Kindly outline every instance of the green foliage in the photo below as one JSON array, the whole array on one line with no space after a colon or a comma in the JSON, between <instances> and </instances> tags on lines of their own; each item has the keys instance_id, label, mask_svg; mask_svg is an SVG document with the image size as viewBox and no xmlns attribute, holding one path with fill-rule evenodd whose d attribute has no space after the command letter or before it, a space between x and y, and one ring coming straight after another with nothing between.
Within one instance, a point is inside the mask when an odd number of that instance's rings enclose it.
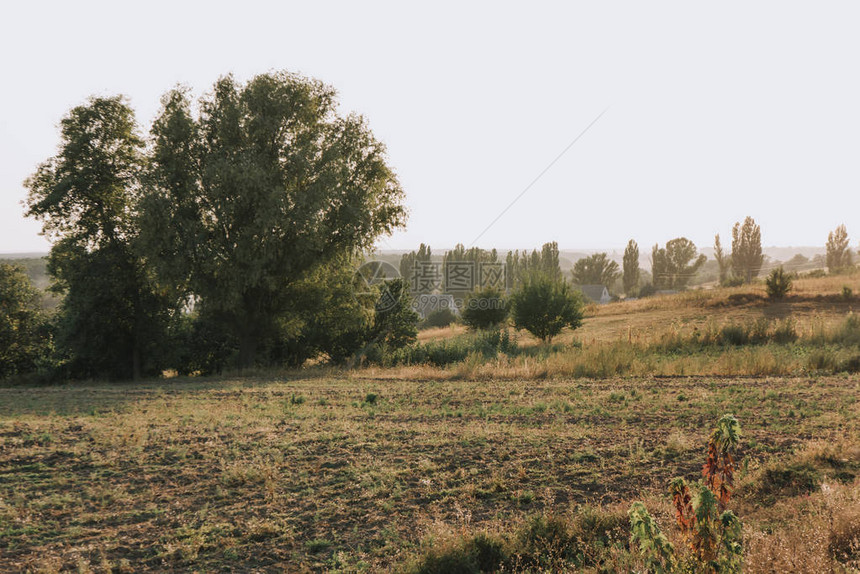
<instances>
[{"instance_id":1,"label":"green foliage","mask_svg":"<svg viewBox=\"0 0 860 574\"><path fill-rule=\"evenodd\" d=\"M707 259L705 255L697 255L697 249L694 243L686 238L682 237L668 241L664 249L655 244L652 249L652 271L654 286L658 289L680 289L684 288Z\"/></svg>"},{"instance_id":2,"label":"green foliage","mask_svg":"<svg viewBox=\"0 0 860 574\"><path fill-rule=\"evenodd\" d=\"M849 238L844 224L838 226L834 231L829 232L826 246L826 265L830 273L835 273L852 266L852 253L849 244Z\"/></svg>"},{"instance_id":3,"label":"green foliage","mask_svg":"<svg viewBox=\"0 0 860 574\"><path fill-rule=\"evenodd\" d=\"M636 296L641 276L639 265L639 250L638 245L632 238L626 246L623 258L623 285L624 291L627 296Z\"/></svg>"},{"instance_id":4,"label":"green foliage","mask_svg":"<svg viewBox=\"0 0 860 574\"><path fill-rule=\"evenodd\" d=\"M521 351L508 331L495 329L466 334L456 337L431 341L424 344L417 344L395 349L378 346L374 347L367 357L368 361L385 366L427 364L441 367L462 362L471 356L479 356L484 360L494 359L500 354L515 356Z\"/></svg>"},{"instance_id":5,"label":"green foliage","mask_svg":"<svg viewBox=\"0 0 860 574\"><path fill-rule=\"evenodd\" d=\"M475 330L488 329L502 324L506 321L508 314L507 300L499 290L490 288L476 291L468 297L461 313L462 320L466 325Z\"/></svg>"},{"instance_id":6,"label":"green foliage","mask_svg":"<svg viewBox=\"0 0 860 574\"><path fill-rule=\"evenodd\" d=\"M544 276L539 276L525 282L520 289L511 296L512 314L515 326L519 329L525 329L543 341L548 342L566 327L574 329L580 326L583 318L583 303L581 295L570 287L566 282L553 280Z\"/></svg>"},{"instance_id":7,"label":"green foliage","mask_svg":"<svg viewBox=\"0 0 860 574\"><path fill-rule=\"evenodd\" d=\"M428 263L432 261L432 254L430 246L421 243L417 252L404 253L401 257L399 268L400 276L409 282L413 297L425 293L430 293L427 285L419 285L417 280L416 265L422 263Z\"/></svg>"},{"instance_id":8,"label":"green foliage","mask_svg":"<svg viewBox=\"0 0 860 574\"><path fill-rule=\"evenodd\" d=\"M609 287L617 280L620 275L618 263L607 258L607 253L598 253L587 257L577 260L572 271L573 282L578 285L603 285Z\"/></svg>"},{"instance_id":9,"label":"green foliage","mask_svg":"<svg viewBox=\"0 0 860 574\"><path fill-rule=\"evenodd\" d=\"M745 283L750 283L758 275L764 260L761 243L761 230L753 218L748 216L743 223L736 222L732 230L732 247L731 262L734 275L743 278Z\"/></svg>"},{"instance_id":10,"label":"green foliage","mask_svg":"<svg viewBox=\"0 0 860 574\"><path fill-rule=\"evenodd\" d=\"M673 572L676 566L675 555L675 548L664 534L648 512L643 503L634 501L629 511L629 515L631 530L630 544L637 548L644 560L647 571L659 574Z\"/></svg>"},{"instance_id":11,"label":"green foliage","mask_svg":"<svg viewBox=\"0 0 860 574\"><path fill-rule=\"evenodd\" d=\"M512 289L517 289L528 280L541 276L546 277L553 281L562 281L562 274L559 261L559 250L556 242L551 242L543 245L540 251L535 250L530 253L517 251L509 252L506 259L506 272L508 287Z\"/></svg>"},{"instance_id":12,"label":"green foliage","mask_svg":"<svg viewBox=\"0 0 860 574\"><path fill-rule=\"evenodd\" d=\"M66 294L59 308L56 341L60 360L64 366L64 374L77 377L104 376L119 378L138 378L142 374L159 372L160 347L164 342L171 299L157 288L139 250L138 227L133 215L137 211L140 198L140 173L144 166L143 143L138 134L133 112L121 97L93 98L85 105L74 108L61 122L61 143L58 155L42 164L28 180L28 215L42 221L44 233L54 241L47 269L54 279L53 290Z\"/></svg>"},{"instance_id":13,"label":"green foliage","mask_svg":"<svg viewBox=\"0 0 860 574\"><path fill-rule=\"evenodd\" d=\"M351 357L363 347L377 334L372 331L376 313L374 308L382 294L370 293L368 297L357 295L354 283L356 261L343 257L336 257L329 263L317 268L298 281L293 290L292 303L287 309L280 333L284 343L282 354L269 357L272 362L299 366L307 360L323 353L334 363L341 363ZM395 328L396 317L392 316L387 318L390 327ZM395 312L401 313L401 319L406 312L400 305ZM406 298L401 304L408 304L410 300Z\"/></svg>"},{"instance_id":14,"label":"green foliage","mask_svg":"<svg viewBox=\"0 0 860 574\"><path fill-rule=\"evenodd\" d=\"M288 73L260 74L242 86L229 76L220 79L200 104L200 113L194 119L186 93L176 89L167 95L153 127L153 145L149 187L143 217L147 251L165 283L178 286L200 298L203 305L223 319L225 328L238 340L240 367L255 364L258 349L272 339L278 340L285 319L289 324L293 287L316 268L370 246L378 236L390 232L404 222L403 193L392 170L386 165L384 146L374 138L361 116L338 117L334 90L319 82Z\"/></svg>"},{"instance_id":15,"label":"green foliage","mask_svg":"<svg viewBox=\"0 0 860 574\"><path fill-rule=\"evenodd\" d=\"M466 249L463 244L457 244L454 249L444 254L442 264L442 274L445 294L450 294L457 298L466 298L473 288L490 287L481 284L480 269L482 263L498 263L498 252L494 249L488 251L477 247ZM466 263L458 269L468 271L467 287L461 287L449 279L457 274L451 272L451 265Z\"/></svg>"},{"instance_id":16,"label":"green foliage","mask_svg":"<svg viewBox=\"0 0 860 574\"><path fill-rule=\"evenodd\" d=\"M772 299L782 299L792 289L792 279L790 275L785 272L782 266L773 269L766 279L766 288L768 296Z\"/></svg>"},{"instance_id":17,"label":"green foliage","mask_svg":"<svg viewBox=\"0 0 860 574\"><path fill-rule=\"evenodd\" d=\"M40 293L32 285L23 268L7 264L0 264L0 379L11 376L34 372L49 350L50 339L47 330L46 318L40 306Z\"/></svg>"},{"instance_id":18,"label":"green foliage","mask_svg":"<svg viewBox=\"0 0 860 574\"><path fill-rule=\"evenodd\" d=\"M395 279L384 283L382 294L376 304L372 335L374 341L388 349L399 349L415 342L417 338L417 328L419 317L412 307L412 302L407 283L402 279Z\"/></svg>"}]
</instances>

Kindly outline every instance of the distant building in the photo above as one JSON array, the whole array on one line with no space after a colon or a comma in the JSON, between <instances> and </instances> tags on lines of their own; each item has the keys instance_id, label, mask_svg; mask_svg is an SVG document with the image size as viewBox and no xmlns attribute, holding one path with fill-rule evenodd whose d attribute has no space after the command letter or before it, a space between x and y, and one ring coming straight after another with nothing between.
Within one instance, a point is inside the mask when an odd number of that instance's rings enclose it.
<instances>
[{"instance_id":1,"label":"distant building","mask_svg":"<svg viewBox=\"0 0 860 574\"><path fill-rule=\"evenodd\" d=\"M602 285L583 285L579 287L587 302L593 302L599 304L607 304L611 299L611 297L606 286Z\"/></svg>"}]
</instances>

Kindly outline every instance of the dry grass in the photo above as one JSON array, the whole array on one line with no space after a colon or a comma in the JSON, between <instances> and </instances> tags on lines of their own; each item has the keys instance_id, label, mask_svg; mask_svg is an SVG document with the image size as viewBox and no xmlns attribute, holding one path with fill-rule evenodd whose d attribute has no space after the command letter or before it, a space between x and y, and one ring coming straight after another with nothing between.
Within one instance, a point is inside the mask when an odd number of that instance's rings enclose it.
<instances>
[{"instance_id":1,"label":"dry grass","mask_svg":"<svg viewBox=\"0 0 860 574\"><path fill-rule=\"evenodd\" d=\"M0 389L0 571L117 571L212 570L278 571L387 570L422 543L416 524L438 523L501 530L545 511L572 512L582 503L626 503L662 489L672 475L696 476L709 424L722 412L735 412L746 430L741 455L758 465L809 440L839 437L857 443L859 414L857 377L741 379L680 379L414 380L371 378L366 370L361 377L308 376L300 379L183 380L138 386L104 385Z\"/></svg>"}]
</instances>

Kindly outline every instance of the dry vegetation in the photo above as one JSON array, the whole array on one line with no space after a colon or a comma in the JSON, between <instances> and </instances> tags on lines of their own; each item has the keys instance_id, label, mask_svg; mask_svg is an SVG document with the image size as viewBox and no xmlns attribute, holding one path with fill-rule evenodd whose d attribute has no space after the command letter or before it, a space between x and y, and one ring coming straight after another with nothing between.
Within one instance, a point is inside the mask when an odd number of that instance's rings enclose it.
<instances>
[{"instance_id":1,"label":"dry vegetation","mask_svg":"<svg viewBox=\"0 0 860 574\"><path fill-rule=\"evenodd\" d=\"M721 414L733 413L742 424L741 477L734 508L745 524L746 572L850 572L860 561L860 376L853 374L825 375L808 370L808 356L792 362L798 346L770 344L662 354L654 350L673 332L704 331L708 322L791 313L811 346L824 332L835 332L854 302L821 292L826 279L777 306L749 295L749 290L698 292L596 308L578 337L582 348L565 341L548 351L483 361L476 358L448 367L411 366L343 371L322 368L217 379L175 379L142 385L96 384L0 389L0 572L272 571L433 571L430 558L443 561L478 540L495 541L513 556L510 567L565 571L630 571L639 563L627 546L626 510L633 499L644 499L665 532L672 533L671 503L663 494L669 477L698 477L709 429ZM631 333L651 324L654 339L637 342ZM459 333L453 328L424 335L427 340ZM550 534L567 540L567 546L545 546ZM840 279L828 289L855 281L853 277ZM754 377L756 360L767 367ZM611 367L626 364L621 377Z\"/></svg>"}]
</instances>

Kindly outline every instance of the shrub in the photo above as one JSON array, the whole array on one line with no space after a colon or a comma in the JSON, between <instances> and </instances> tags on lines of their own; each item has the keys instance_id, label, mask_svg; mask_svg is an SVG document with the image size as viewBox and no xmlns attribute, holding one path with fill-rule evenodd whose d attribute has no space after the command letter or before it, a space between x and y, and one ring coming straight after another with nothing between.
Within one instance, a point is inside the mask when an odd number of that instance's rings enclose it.
<instances>
[{"instance_id":1,"label":"shrub","mask_svg":"<svg viewBox=\"0 0 860 574\"><path fill-rule=\"evenodd\" d=\"M775 328L771 335L771 339L774 343L781 344L786 344L794 342L798 339L798 334L796 330L796 323L790 319L785 319Z\"/></svg>"},{"instance_id":2,"label":"shrub","mask_svg":"<svg viewBox=\"0 0 860 574\"><path fill-rule=\"evenodd\" d=\"M581 325L584 305L580 294L572 290L569 284L541 276L527 281L511 298L514 323L517 328L526 329L544 342L548 342L566 327L575 329Z\"/></svg>"},{"instance_id":3,"label":"shrub","mask_svg":"<svg viewBox=\"0 0 860 574\"><path fill-rule=\"evenodd\" d=\"M424 329L438 327L446 327L456 322L458 318L453 311L447 308L442 309L438 309L429 313L423 321L419 324L419 328Z\"/></svg>"},{"instance_id":4,"label":"shrub","mask_svg":"<svg viewBox=\"0 0 860 574\"><path fill-rule=\"evenodd\" d=\"M500 291L489 288L472 293L466 301L462 313L463 322L472 329L486 329L500 325L507 319L508 312L506 299Z\"/></svg>"},{"instance_id":5,"label":"shrub","mask_svg":"<svg viewBox=\"0 0 860 574\"><path fill-rule=\"evenodd\" d=\"M374 323L372 331L375 338L385 346L396 349L414 342L417 337L417 325L419 321L419 316L412 308L407 282L402 279L395 279L385 283L385 288L375 306L375 312Z\"/></svg>"},{"instance_id":6,"label":"shrub","mask_svg":"<svg viewBox=\"0 0 860 574\"><path fill-rule=\"evenodd\" d=\"M781 299L792 289L792 280L789 274L786 274L782 266L773 269L766 279L766 288L768 296L772 299Z\"/></svg>"},{"instance_id":7,"label":"shrub","mask_svg":"<svg viewBox=\"0 0 860 574\"><path fill-rule=\"evenodd\" d=\"M845 285L842 289L841 296L843 300L847 301L851 301L853 298L853 291L850 286Z\"/></svg>"}]
</instances>

